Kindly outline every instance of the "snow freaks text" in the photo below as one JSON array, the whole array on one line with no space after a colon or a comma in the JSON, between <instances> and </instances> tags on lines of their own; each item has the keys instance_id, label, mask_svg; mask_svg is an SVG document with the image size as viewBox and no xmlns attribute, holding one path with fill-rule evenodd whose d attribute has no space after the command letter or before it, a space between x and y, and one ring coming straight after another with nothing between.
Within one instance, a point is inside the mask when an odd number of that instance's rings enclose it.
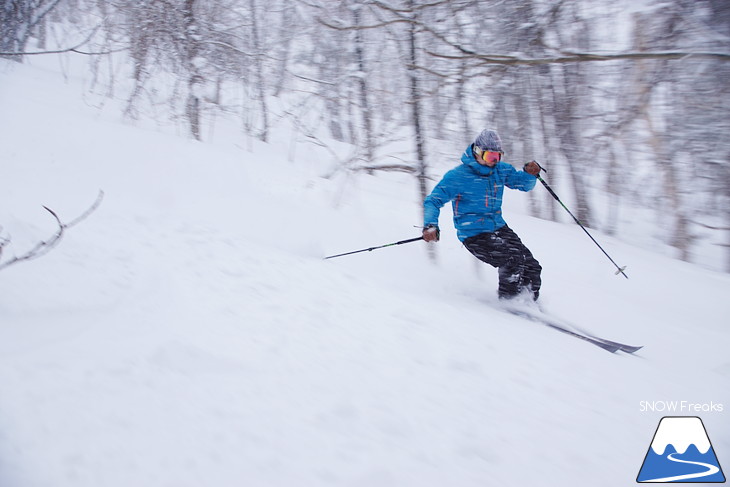
<instances>
[{"instance_id":1,"label":"snow freaks text","mask_svg":"<svg viewBox=\"0 0 730 487\"><path fill-rule=\"evenodd\" d=\"M724 404L712 402L706 403L698 403L681 400L682 401L675 400L669 401L665 400L653 401L648 401L642 400L639 404L639 408L640 412L663 412L683 414L690 414L714 412L720 413L724 411Z\"/></svg>"}]
</instances>

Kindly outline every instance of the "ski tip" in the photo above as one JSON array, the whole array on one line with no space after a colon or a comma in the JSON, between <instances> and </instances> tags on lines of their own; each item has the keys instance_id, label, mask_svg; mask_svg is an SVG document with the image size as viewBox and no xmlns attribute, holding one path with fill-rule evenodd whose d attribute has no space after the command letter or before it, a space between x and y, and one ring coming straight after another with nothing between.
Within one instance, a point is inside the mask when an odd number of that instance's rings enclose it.
<instances>
[{"instance_id":1,"label":"ski tip","mask_svg":"<svg viewBox=\"0 0 730 487\"><path fill-rule=\"evenodd\" d=\"M621 352L622 351L626 353L632 354L642 349L644 347L642 346L625 346L621 348Z\"/></svg>"}]
</instances>

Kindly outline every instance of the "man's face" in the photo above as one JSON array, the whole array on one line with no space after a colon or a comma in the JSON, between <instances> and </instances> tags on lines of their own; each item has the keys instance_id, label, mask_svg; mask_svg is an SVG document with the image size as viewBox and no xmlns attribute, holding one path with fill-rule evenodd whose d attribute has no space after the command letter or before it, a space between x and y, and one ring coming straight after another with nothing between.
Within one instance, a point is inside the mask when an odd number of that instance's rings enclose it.
<instances>
[{"instance_id":1,"label":"man's face","mask_svg":"<svg viewBox=\"0 0 730 487\"><path fill-rule=\"evenodd\" d=\"M501 160L501 153L494 151L483 151L481 156L477 156L477 162L482 165L492 168Z\"/></svg>"}]
</instances>

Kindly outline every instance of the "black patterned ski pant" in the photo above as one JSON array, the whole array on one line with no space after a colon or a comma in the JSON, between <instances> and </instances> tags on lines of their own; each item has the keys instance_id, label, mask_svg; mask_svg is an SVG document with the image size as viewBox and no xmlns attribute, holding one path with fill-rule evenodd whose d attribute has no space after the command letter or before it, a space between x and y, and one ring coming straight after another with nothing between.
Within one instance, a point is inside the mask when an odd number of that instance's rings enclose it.
<instances>
[{"instance_id":1,"label":"black patterned ski pant","mask_svg":"<svg viewBox=\"0 0 730 487\"><path fill-rule=\"evenodd\" d=\"M491 233L484 233L468 238L463 242L466 248L477 258L486 263L498 268L499 278L498 294L500 298L511 298L526 290L531 292L535 301L538 297L541 284L541 266L514 231L506 225Z\"/></svg>"}]
</instances>

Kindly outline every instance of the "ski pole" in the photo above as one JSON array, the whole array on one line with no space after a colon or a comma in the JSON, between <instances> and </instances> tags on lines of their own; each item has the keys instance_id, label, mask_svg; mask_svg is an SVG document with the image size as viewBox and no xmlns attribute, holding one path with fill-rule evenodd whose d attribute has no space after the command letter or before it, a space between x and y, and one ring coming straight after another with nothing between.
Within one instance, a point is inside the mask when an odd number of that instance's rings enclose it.
<instances>
[{"instance_id":1,"label":"ski pole","mask_svg":"<svg viewBox=\"0 0 730 487\"><path fill-rule=\"evenodd\" d=\"M538 173L537 178L544 186L551 195L568 213L573 219L583 230L598 247L617 269L615 275L621 274L628 279L628 277L624 271L627 266L620 267L608 254L588 231L584 226L573 214L557 195L544 179ZM535 161L541 169L547 172L540 164Z\"/></svg>"},{"instance_id":2,"label":"ski pole","mask_svg":"<svg viewBox=\"0 0 730 487\"><path fill-rule=\"evenodd\" d=\"M374 247L358 250L340 254L324 257L324 259L329 259L342 256L351 255L357 253L366 252L378 249L409 243L419 241L424 239L421 235L420 237L404 240L396 242Z\"/></svg>"}]
</instances>

